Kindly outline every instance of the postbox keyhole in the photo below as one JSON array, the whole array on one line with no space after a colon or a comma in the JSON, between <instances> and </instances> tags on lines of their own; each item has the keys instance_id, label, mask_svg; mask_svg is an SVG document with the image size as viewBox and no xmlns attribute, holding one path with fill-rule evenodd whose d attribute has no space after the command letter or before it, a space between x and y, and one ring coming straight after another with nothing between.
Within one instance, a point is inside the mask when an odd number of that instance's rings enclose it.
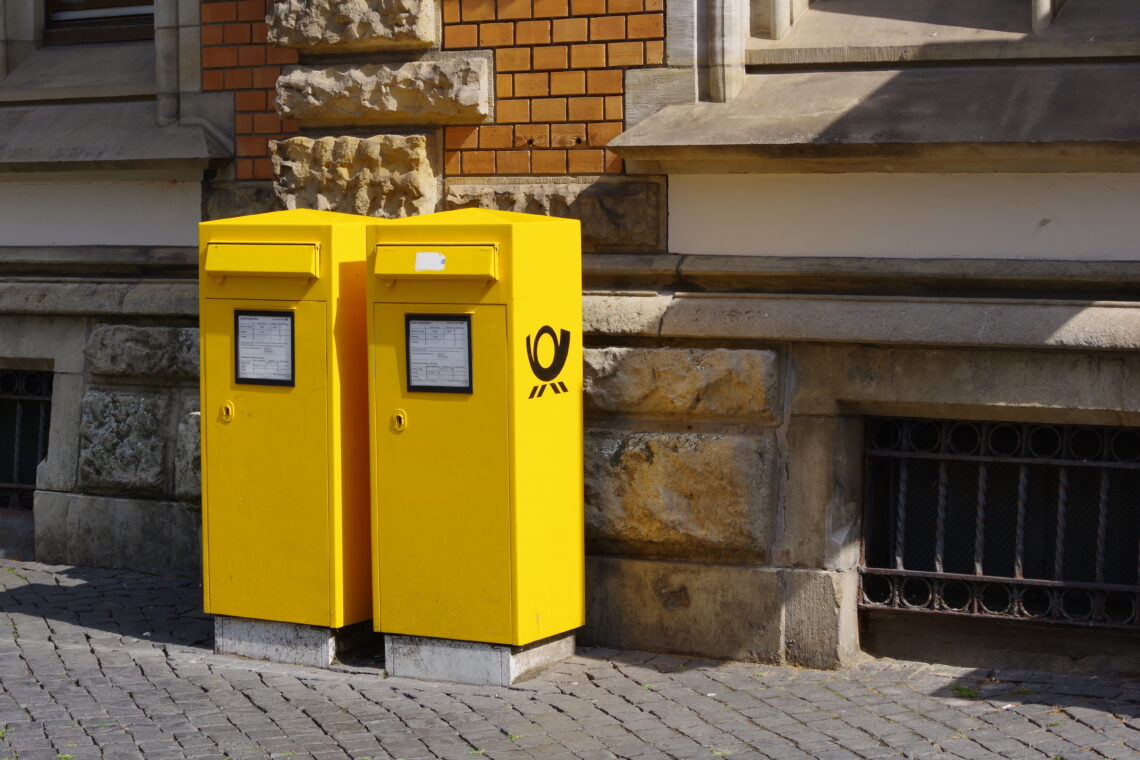
<instances>
[{"instance_id":1,"label":"postbox keyhole","mask_svg":"<svg viewBox=\"0 0 1140 760\"><path fill-rule=\"evenodd\" d=\"M229 423L234 419L235 413L235 407L232 401L226 401L222 406L220 412L221 421L224 423Z\"/></svg>"},{"instance_id":2,"label":"postbox keyhole","mask_svg":"<svg viewBox=\"0 0 1140 760\"><path fill-rule=\"evenodd\" d=\"M407 412L401 409L397 409L393 415L392 420L394 431L401 432L407 428Z\"/></svg>"}]
</instances>

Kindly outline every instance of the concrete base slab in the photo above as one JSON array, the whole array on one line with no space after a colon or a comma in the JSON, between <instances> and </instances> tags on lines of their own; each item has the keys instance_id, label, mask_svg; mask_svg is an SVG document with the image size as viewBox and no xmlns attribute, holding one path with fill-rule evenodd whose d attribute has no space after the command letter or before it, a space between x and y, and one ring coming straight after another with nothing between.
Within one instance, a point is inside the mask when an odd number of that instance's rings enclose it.
<instances>
[{"instance_id":1,"label":"concrete base slab","mask_svg":"<svg viewBox=\"0 0 1140 760\"><path fill-rule=\"evenodd\" d=\"M567 633L522 646L513 646L391 634L385 635L385 667L390 676L480 685L507 686L534 675L539 671L572 655L575 650L575 637L573 633Z\"/></svg>"},{"instance_id":2,"label":"concrete base slab","mask_svg":"<svg viewBox=\"0 0 1140 760\"><path fill-rule=\"evenodd\" d=\"M328 668L343 655L361 651L371 637L371 623L367 622L339 629L290 623L221 616L215 616L215 653L229 654L274 662Z\"/></svg>"}]
</instances>

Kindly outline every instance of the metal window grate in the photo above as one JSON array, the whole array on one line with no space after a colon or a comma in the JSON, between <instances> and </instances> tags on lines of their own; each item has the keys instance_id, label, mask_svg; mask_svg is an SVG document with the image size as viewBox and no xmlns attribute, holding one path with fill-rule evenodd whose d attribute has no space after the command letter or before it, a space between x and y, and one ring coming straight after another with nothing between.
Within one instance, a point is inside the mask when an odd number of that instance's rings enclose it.
<instances>
[{"instance_id":1,"label":"metal window grate","mask_svg":"<svg viewBox=\"0 0 1140 760\"><path fill-rule=\"evenodd\" d=\"M0 508L31 510L35 486L37 465L45 458L47 451L52 383L52 373L48 372L0 369Z\"/></svg>"},{"instance_id":2,"label":"metal window grate","mask_svg":"<svg viewBox=\"0 0 1140 760\"><path fill-rule=\"evenodd\" d=\"M1140 430L1128 428L915 419L880 418L868 420L866 431L866 490L861 605L867 607L1136 628L1140 622Z\"/></svg>"}]
</instances>

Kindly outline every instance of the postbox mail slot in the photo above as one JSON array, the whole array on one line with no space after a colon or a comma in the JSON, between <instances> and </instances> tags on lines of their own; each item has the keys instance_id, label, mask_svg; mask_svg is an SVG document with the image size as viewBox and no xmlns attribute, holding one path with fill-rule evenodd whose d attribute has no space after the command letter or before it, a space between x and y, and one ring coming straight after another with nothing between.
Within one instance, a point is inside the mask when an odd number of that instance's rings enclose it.
<instances>
[{"instance_id":1,"label":"postbox mail slot","mask_svg":"<svg viewBox=\"0 0 1140 760\"><path fill-rule=\"evenodd\" d=\"M319 274L319 254L316 246L308 244L210 244L208 248L204 267L207 274L218 276L232 276L317 278Z\"/></svg>"},{"instance_id":2,"label":"postbox mail slot","mask_svg":"<svg viewBox=\"0 0 1140 760\"><path fill-rule=\"evenodd\" d=\"M438 246L416 245L377 246L373 273L383 279L450 280L498 280L497 253L494 245L444 245Z\"/></svg>"}]
</instances>

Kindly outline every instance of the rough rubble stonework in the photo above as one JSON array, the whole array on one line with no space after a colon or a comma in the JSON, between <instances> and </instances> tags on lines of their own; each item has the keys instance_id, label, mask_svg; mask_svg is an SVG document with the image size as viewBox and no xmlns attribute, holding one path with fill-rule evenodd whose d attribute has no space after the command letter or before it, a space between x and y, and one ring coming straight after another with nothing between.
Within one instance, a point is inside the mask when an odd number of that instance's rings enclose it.
<instances>
[{"instance_id":1,"label":"rough rubble stonework","mask_svg":"<svg viewBox=\"0 0 1140 760\"><path fill-rule=\"evenodd\" d=\"M610 431L592 430L585 435L585 507L588 548L591 552L694 560L765 561L770 557L777 496L777 449L773 434L745 435Z\"/></svg>"},{"instance_id":2,"label":"rough rubble stonework","mask_svg":"<svg viewBox=\"0 0 1140 760\"><path fill-rule=\"evenodd\" d=\"M198 330L194 328L148 327L103 324L95 327L88 339L84 352L90 372L100 375L151 377L170 379L197 379L199 355Z\"/></svg>"},{"instance_id":3,"label":"rough rubble stonework","mask_svg":"<svg viewBox=\"0 0 1140 760\"><path fill-rule=\"evenodd\" d=\"M367 51L428 48L436 44L436 13L434 0L279 0L271 6L267 19L269 44L308 49L315 52Z\"/></svg>"},{"instance_id":4,"label":"rough rubble stonework","mask_svg":"<svg viewBox=\"0 0 1140 760\"><path fill-rule=\"evenodd\" d=\"M167 437L164 423L167 415L168 399L164 394L90 390L84 394L80 419L78 473L81 490L112 491L116 493L156 493L162 490L164 483L164 467Z\"/></svg>"},{"instance_id":5,"label":"rough rubble stonework","mask_svg":"<svg viewBox=\"0 0 1140 760\"><path fill-rule=\"evenodd\" d=\"M274 190L280 203L287 209L304 208L335 211L387 218L396 218L434 212L437 201L437 184L427 150L427 138L422 135L381 135L368 138L348 136L318 138L297 137L270 143L274 174Z\"/></svg>"},{"instance_id":6,"label":"rough rubble stonework","mask_svg":"<svg viewBox=\"0 0 1140 760\"><path fill-rule=\"evenodd\" d=\"M201 496L201 416L198 410L187 412L179 422L175 447L175 497L185 501L197 502Z\"/></svg>"},{"instance_id":7,"label":"rough rubble stonework","mask_svg":"<svg viewBox=\"0 0 1140 760\"><path fill-rule=\"evenodd\" d=\"M664 211L665 194L660 181L626 181L601 179L593 182L562 182L536 181L502 184L448 183L445 201L446 209L453 209L473 207L538 214L578 219L582 224L583 251L623 251L644 252L665 250Z\"/></svg>"},{"instance_id":8,"label":"rough rubble stonework","mask_svg":"<svg viewBox=\"0 0 1140 760\"><path fill-rule=\"evenodd\" d=\"M402 50L433 47L435 43L435 3L431 0L279 0L270 7L266 22L269 26L268 43L290 48L304 48L316 52Z\"/></svg>"},{"instance_id":9,"label":"rough rubble stonework","mask_svg":"<svg viewBox=\"0 0 1140 760\"><path fill-rule=\"evenodd\" d=\"M670 419L720 420L746 424L776 425L779 420L779 357L775 351L714 349L710 350L657 348L647 349L610 347L584 350L584 386L587 411L636 415Z\"/></svg>"},{"instance_id":10,"label":"rough rubble stonework","mask_svg":"<svg viewBox=\"0 0 1140 760\"><path fill-rule=\"evenodd\" d=\"M492 118L489 58L471 57L397 63L333 66L321 68L298 66L287 67L277 82L276 107L283 117L295 119L303 125L396 125L479 124Z\"/></svg>"}]
</instances>

